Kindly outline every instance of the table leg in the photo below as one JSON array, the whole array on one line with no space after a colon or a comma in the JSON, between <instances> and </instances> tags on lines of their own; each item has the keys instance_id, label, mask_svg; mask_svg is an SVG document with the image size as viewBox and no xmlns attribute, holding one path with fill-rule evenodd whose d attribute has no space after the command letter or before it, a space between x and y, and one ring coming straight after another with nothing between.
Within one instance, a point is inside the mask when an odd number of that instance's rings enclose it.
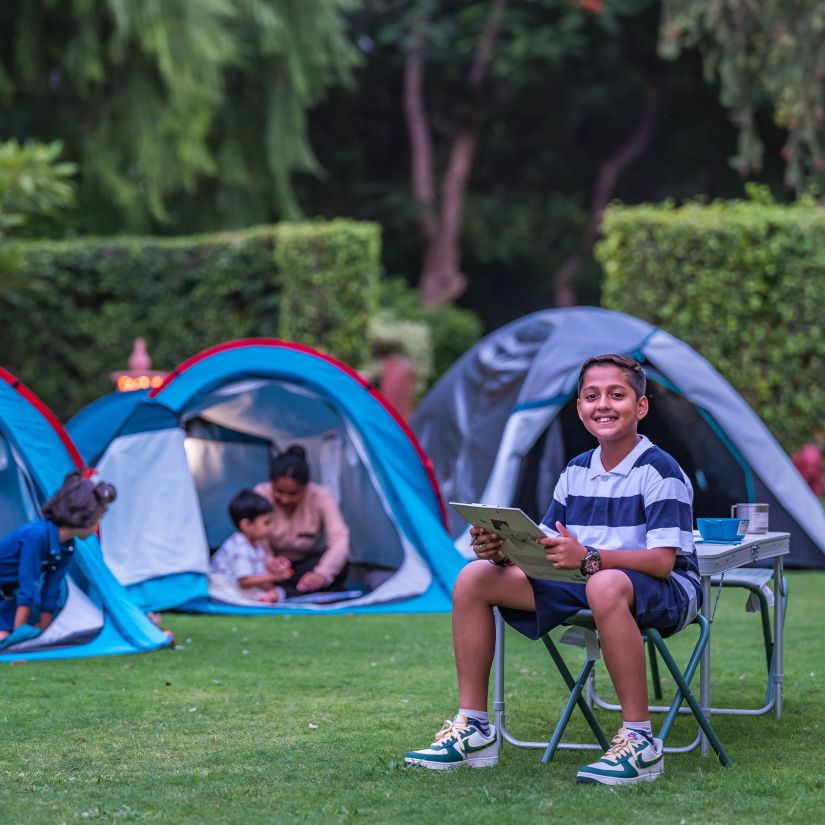
<instances>
[{"instance_id":1,"label":"table leg","mask_svg":"<svg viewBox=\"0 0 825 825\"><path fill-rule=\"evenodd\" d=\"M494 607L494 616L496 636L495 643L494 672L493 705L497 744L500 753L503 740L505 703L504 696L504 622L498 609Z\"/></svg>"},{"instance_id":2,"label":"table leg","mask_svg":"<svg viewBox=\"0 0 825 825\"><path fill-rule=\"evenodd\" d=\"M701 577L703 596L702 614L711 624L711 637L702 654L700 665L700 705L706 716L710 716L710 651L713 635L712 630L711 599L711 575L706 575ZM709 743L704 733L700 731L700 752L704 757L709 753Z\"/></svg>"},{"instance_id":3,"label":"table leg","mask_svg":"<svg viewBox=\"0 0 825 825\"><path fill-rule=\"evenodd\" d=\"M776 719L782 716L782 691L784 675L783 667L784 647L784 628L785 600L788 596L785 592L783 577L783 558L781 555L774 558L774 649L773 653L774 663L774 712Z\"/></svg>"}]
</instances>

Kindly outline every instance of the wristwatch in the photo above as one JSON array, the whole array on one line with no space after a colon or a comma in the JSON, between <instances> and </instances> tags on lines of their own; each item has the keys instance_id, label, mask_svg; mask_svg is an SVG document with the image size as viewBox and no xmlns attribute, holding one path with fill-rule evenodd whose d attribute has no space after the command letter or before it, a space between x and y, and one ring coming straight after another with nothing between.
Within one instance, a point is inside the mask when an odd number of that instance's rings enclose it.
<instances>
[{"instance_id":1,"label":"wristwatch","mask_svg":"<svg viewBox=\"0 0 825 825\"><path fill-rule=\"evenodd\" d=\"M586 553L580 564L580 573L585 576L590 576L598 572L602 569L602 561L598 549L590 546L585 546Z\"/></svg>"}]
</instances>

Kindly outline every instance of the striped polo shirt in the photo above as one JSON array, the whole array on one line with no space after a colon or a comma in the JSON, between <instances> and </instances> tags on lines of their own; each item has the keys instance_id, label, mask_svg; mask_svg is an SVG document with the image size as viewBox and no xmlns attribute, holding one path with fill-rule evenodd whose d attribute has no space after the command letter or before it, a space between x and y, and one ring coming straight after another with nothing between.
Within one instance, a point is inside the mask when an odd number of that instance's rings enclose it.
<instances>
[{"instance_id":1,"label":"striped polo shirt","mask_svg":"<svg viewBox=\"0 0 825 825\"><path fill-rule=\"evenodd\" d=\"M542 521L543 527L556 536L555 523L559 520L583 545L612 550L672 547L677 553L672 576L692 599L700 585L693 535L692 485L675 459L641 435L638 445L610 472L602 464L600 447L577 456L564 469L555 488L553 501Z\"/></svg>"}]
</instances>

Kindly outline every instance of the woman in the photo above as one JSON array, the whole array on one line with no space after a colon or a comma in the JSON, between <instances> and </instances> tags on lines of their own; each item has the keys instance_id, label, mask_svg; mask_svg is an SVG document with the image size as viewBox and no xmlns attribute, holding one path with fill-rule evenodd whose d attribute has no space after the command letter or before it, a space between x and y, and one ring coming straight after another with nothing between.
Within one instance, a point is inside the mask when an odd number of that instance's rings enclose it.
<instances>
[{"instance_id":1,"label":"woman","mask_svg":"<svg viewBox=\"0 0 825 825\"><path fill-rule=\"evenodd\" d=\"M292 564L293 577L279 583L289 593L308 593L341 586L349 554L349 530L331 494L321 485L309 481L309 469L304 448L294 445L273 459L270 468L270 481L257 484L254 491L268 499L274 506L273 522L270 535L270 544L274 554L285 558ZM322 535L327 546L321 547Z\"/></svg>"}]
</instances>

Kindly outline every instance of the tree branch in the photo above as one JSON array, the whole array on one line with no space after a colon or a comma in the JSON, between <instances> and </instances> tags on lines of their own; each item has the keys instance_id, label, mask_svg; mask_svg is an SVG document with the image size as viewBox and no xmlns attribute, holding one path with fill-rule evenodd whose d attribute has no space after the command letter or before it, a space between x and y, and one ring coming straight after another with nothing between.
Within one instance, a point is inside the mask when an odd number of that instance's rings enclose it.
<instances>
[{"instance_id":1,"label":"tree branch","mask_svg":"<svg viewBox=\"0 0 825 825\"><path fill-rule=\"evenodd\" d=\"M622 174L646 149L652 137L659 108L659 87L651 83L647 89L643 106L635 128L614 154L603 162L595 180L591 202L591 217L580 244L567 258L557 272L555 282L555 306L575 306L577 301L574 286L575 277L591 251L600 231L604 210L613 198L615 189Z\"/></svg>"}]
</instances>

